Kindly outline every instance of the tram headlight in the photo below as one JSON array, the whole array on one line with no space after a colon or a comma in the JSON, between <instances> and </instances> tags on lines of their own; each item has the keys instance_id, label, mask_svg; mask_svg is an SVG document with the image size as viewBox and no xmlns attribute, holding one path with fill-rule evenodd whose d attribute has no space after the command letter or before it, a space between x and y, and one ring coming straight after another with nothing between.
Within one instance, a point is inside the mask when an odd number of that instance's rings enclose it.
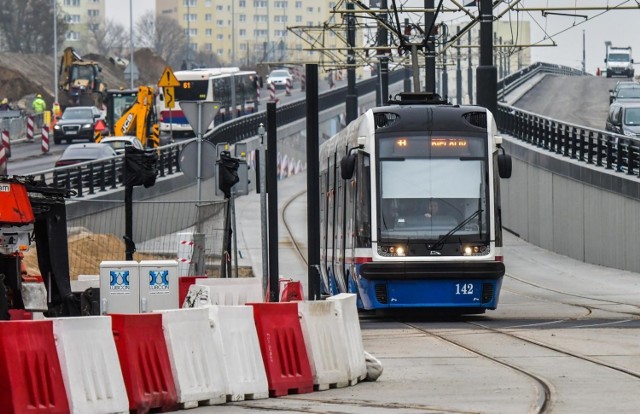
<instances>
[{"instance_id":1,"label":"tram headlight","mask_svg":"<svg viewBox=\"0 0 640 414\"><path fill-rule=\"evenodd\" d=\"M407 255L406 247L401 245L399 246L388 246L380 245L382 246L378 246L378 253L383 256L390 257L403 257Z\"/></svg>"},{"instance_id":2,"label":"tram headlight","mask_svg":"<svg viewBox=\"0 0 640 414\"><path fill-rule=\"evenodd\" d=\"M487 253L488 246L484 245L468 245L463 247L463 255L466 256L476 256L488 254Z\"/></svg>"}]
</instances>

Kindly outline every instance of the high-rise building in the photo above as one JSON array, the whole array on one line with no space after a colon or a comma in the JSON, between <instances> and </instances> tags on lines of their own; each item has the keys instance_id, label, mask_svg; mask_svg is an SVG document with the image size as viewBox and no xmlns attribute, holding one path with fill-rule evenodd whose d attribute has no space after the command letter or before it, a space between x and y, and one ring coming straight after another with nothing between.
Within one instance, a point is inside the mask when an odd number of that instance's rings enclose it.
<instances>
[{"instance_id":1,"label":"high-rise building","mask_svg":"<svg viewBox=\"0 0 640 414\"><path fill-rule=\"evenodd\" d=\"M329 30L322 30L325 24L333 21L342 24L342 16L331 13L337 1L299 0L156 0L155 14L175 18L184 29L189 39L191 55L184 58L196 64L215 65L253 66L259 63L268 63L317 62L321 60L320 53L307 50L311 48L310 42L315 42L314 47L323 48L344 47L344 42L334 33ZM289 31L287 27L307 29L307 42ZM211 56L211 62L194 62L195 54Z\"/></svg>"},{"instance_id":2,"label":"high-rise building","mask_svg":"<svg viewBox=\"0 0 640 414\"><path fill-rule=\"evenodd\" d=\"M92 31L100 25L105 26L105 2L108 0L57 0L58 11L64 16L65 21L69 24L69 28L65 36L65 41L63 47L71 46L80 54L92 52L91 46L94 41Z\"/></svg>"}]
</instances>

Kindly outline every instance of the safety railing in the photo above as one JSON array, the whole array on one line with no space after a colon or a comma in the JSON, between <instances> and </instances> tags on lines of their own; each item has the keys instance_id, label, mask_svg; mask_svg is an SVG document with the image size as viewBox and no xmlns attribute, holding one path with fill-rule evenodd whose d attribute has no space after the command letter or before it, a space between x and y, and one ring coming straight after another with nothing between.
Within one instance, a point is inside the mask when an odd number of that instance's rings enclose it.
<instances>
[{"instance_id":1,"label":"safety railing","mask_svg":"<svg viewBox=\"0 0 640 414\"><path fill-rule=\"evenodd\" d=\"M536 147L566 158L617 172L640 177L640 139L597 129L590 128L565 122L526 111L504 104L499 104L496 116L496 122L500 130L521 141ZM541 63L536 63L498 82L498 89L502 88L510 92L541 72L569 76L581 76L585 75L582 71L566 67Z\"/></svg>"},{"instance_id":2,"label":"safety railing","mask_svg":"<svg viewBox=\"0 0 640 414\"><path fill-rule=\"evenodd\" d=\"M123 186L122 172L123 173L124 154L95 161L89 161L66 166L56 167L31 174L39 180L58 187L63 187L74 191L76 197L82 197L103 192ZM178 159L181 149L191 140L167 145L157 149L158 153L158 177L170 176L181 172L180 165Z\"/></svg>"},{"instance_id":3,"label":"safety railing","mask_svg":"<svg viewBox=\"0 0 640 414\"><path fill-rule=\"evenodd\" d=\"M519 140L552 153L599 167L640 177L640 140L636 138L581 126L545 117L506 105L499 105L498 109L497 122L499 129Z\"/></svg>"}]
</instances>

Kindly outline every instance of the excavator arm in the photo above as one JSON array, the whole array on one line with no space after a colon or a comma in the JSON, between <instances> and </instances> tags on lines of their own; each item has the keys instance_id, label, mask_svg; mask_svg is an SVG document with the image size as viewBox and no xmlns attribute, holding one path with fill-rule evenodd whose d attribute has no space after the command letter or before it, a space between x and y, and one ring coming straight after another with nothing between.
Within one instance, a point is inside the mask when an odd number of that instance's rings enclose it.
<instances>
[{"instance_id":1,"label":"excavator arm","mask_svg":"<svg viewBox=\"0 0 640 414\"><path fill-rule=\"evenodd\" d=\"M113 130L114 136L132 135L136 136L145 147L150 147L155 148L159 146L158 126L156 121L154 91L153 87L143 86L139 86L136 100L123 114L116 122Z\"/></svg>"}]
</instances>

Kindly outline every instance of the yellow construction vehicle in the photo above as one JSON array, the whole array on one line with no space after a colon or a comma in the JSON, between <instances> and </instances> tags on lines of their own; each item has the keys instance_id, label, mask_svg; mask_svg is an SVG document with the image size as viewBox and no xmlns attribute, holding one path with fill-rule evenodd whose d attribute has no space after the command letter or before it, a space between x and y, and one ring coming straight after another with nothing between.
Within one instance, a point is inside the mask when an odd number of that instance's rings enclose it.
<instances>
[{"instance_id":1,"label":"yellow construction vehicle","mask_svg":"<svg viewBox=\"0 0 640 414\"><path fill-rule=\"evenodd\" d=\"M145 147L154 148L158 147L160 143L159 134L159 127L155 107L155 92L153 87L145 86L141 86L136 90L108 90L106 96L108 132L109 136L126 136L124 135L136 136ZM95 141L99 143L106 134L96 131ZM136 98L132 103L133 97Z\"/></svg>"},{"instance_id":2,"label":"yellow construction vehicle","mask_svg":"<svg viewBox=\"0 0 640 414\"><path fill-rule=\"evenodd\" d=\"M100 75L102 70L99 64L94 61L85 60L71 47L67 47L64 51L60 61L58 86L60 93L59 102L62 110L69 106L94 106L101 107L106 89L106 85L102 81Z\"/></svg>"}]
</instances>

